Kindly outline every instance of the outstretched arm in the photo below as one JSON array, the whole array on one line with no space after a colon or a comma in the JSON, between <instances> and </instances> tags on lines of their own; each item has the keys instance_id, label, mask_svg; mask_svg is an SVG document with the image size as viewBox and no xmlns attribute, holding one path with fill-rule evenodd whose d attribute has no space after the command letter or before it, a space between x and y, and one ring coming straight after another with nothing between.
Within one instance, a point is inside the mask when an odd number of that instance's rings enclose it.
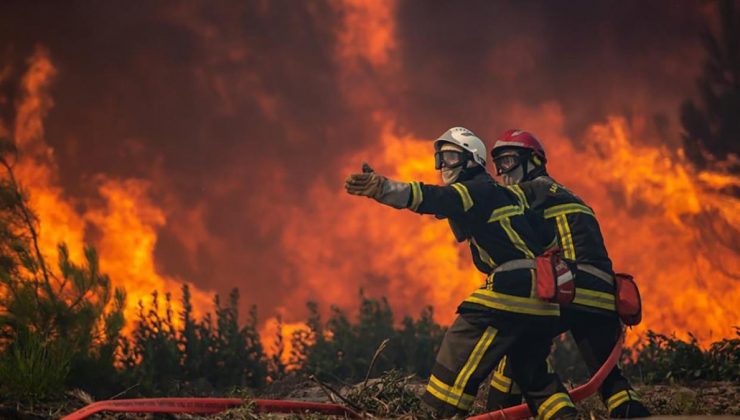
<instances>
[{"instance_id":1,"label":"outstretched arm","mask_svg":"<svg viewBox=\"0 0 740 420\"><path fill-rule=\"evenodd\" d=\"M449 186L439 186L427 185L417 182L401 182L389 179L373 171L368 166L363 165L363 173L352 174L345 180L345 188L349 194L365 196L372 198L381 203L398 209L407 208L413 211L424 214L433 214L445 217L454 218L464 216L474 205L471 193L466 185L461 183L456 183Z\"/></svg>"},{"instance_id":2,"label":"outstretched arm","mask_svg":"<svg viewBox=\"0 0 740 420\"><path fill-rule=\"evenodd\" d=\"M367 163L363 163L362 173L352 174L345 180L345 189L349 194L370 197L383 204L399 209L408 208L411 195L411 184L392 180L382 175L376 173Z\"/></svg>"}]
</instances>

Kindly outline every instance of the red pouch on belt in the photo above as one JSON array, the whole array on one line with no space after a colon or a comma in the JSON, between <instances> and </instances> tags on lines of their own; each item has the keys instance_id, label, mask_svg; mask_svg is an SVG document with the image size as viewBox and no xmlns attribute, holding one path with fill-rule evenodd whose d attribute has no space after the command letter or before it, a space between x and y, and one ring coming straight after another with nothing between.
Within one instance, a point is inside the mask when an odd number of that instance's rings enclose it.
<instances>
[{"instance_id":1,"label":"red pouch on belt","mask_svg":"<svg viewBox=\"0 0 740 420\"><path fill-rule=\"evenodd\" d=\"M634 280L633 276L625 273L615 273L616 300L616 309L620 318L625 325L632 326L639 324L641 321L641 299L639 290Z\"/></svg>"},{"instance_id":2,"label":"red pouch on belt","mask_svg":"<svg viewBox=\"0 0 740 420\"><path fill-rule=\"evenodd\" d=\"M554 251L549 251L540 256L536 257L536 292L538 297L543 300L564 305L571 303L575 296L575 288L573 280L573 274L565 262L560 257L558 253Z\"/></svg>"}]
</instances>

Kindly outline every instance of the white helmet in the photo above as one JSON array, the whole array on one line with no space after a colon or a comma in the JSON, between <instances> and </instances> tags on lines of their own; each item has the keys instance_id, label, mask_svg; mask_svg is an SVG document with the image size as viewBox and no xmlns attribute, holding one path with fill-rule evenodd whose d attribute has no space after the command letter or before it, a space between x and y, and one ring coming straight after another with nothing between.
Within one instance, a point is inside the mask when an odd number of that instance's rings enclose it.
<instances>
[{"instance_id":1,"label":"white helmet","mask_svg":"<svg viewBox=\"0 0 740 420\"><path fill-rule=\"evenodd\" d=\"M441 147L444 143L449 143L454 144L471 153L474 161L480 165L485 167L487 154L484 142L471 131L463 127L453 127L448 130L439 137L434 143L435 151L439 151Z\"/></svg>"}]
</instances>

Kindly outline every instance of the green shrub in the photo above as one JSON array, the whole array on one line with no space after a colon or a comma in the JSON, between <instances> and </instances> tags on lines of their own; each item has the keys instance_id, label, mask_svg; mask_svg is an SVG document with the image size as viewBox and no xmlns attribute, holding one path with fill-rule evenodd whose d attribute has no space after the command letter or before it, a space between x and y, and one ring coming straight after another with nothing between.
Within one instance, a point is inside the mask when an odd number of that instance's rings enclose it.
<instances>
[{"instance_id":1,"label":"green shrub","mask_svg":"<svg viewBox=\"0 0 740 420\"><path fill-rule=\"evenodd\" d=\"M0 389L5 398L12 400L31 403L56 397L62 394L73 354L62 340L48 342L45 337L26 328L18 331L17 339L11 343L0 358Z\"/></svg>"},{"instance_id":2,"label":"green shrub","mask_svg":"<svg viewBox=\"0 0 740 420\"><path fill-rule=\"evenodd\" d=\"M668 336L651 331L647 332L646 341L628 353L625 362L625 372L633 378L637 378L646 383L659 383L677 381L684 382L700 380L736 382L740 380L740 329L736 329L736 338L726 339L713 343L707 350L703 350L694 336L690 334L688 341L684 341L673 336Z\"/></svg>"},{"instance_id":3,"label":"green shrub","mask_svg":"<svg viewBox=\"0 0 740 420\"><path fill-rule=\"evenodd\" d=\"M145 395L181 395L185 393L204 393L223 392L238 388L257 388L263 384L267 375L267 358L264 353L257 330L257 316L255 306L251 308L247 322L243 326L239 326L239 292L234 288L230 294L228 304L223 306L218 295L214 296L215 320L208 314L199 322L192 317L191 294L185 284L182 299L183 309L179 315L183 323L179 328L174 322L170 294L165 295L164 315L161 314L159 294L155 291L149 304L139 303L139 312L136 327L130 340L125 341L122 349L125 381L132 386L136 385L136 392Z\"/></svg>"},{"instance_id":4,"label":"green shrub","mask_svg":"<svg viewBox=\"0 0 740 420\"><path fill-rule=\"evenodd\" d=\"M392 310L385 298L377 299L368 298L360 290L360 305L354 323L345 312L336 307L332 307L328 319L324 322L319 313L318 305L313 302L308 302L309 316L307 322L309 331L295 331L292 341L291 365L298 368L301 373L314 375L320 379L336 382L355 382L365 379L376 351L384 340L389 339L388 345L375 360L372 373L382 372L396 369L426 377L430 371L445 330L432 320L433 313L431 307L423 310L418 320L408 317L404 318L399 328L395 326Z\"/></svg>"}]
</instances>

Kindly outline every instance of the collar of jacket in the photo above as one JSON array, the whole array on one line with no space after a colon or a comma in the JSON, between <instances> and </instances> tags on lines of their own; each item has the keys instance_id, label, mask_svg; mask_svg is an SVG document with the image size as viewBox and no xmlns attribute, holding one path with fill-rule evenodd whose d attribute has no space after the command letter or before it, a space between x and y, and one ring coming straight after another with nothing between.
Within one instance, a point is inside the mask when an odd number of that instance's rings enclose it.
<instances>
[{"instance_id":1,"label":"collar of jacket","mask_svg":"<svg viewBox=\"0 0 740 420\"><path fill-rule=\"evenodd\" d=\"M478 165L471 168L465 168L460 174L455 182L461 182L470 180L481 174L486 172L483 166Z\"/></svg>"},{"instance_id":2,"label":"collar of jacket","mask_svg":"<svg viewBox=\"0 0 740 420\"><path fill-rule=\"evenodd\" d=\"M543 166L539 166L525 175L522 180L521 182L534 180L535 179L542 176L546 176L549 177L545 167Z\"/></svg>"}]
</instances>

